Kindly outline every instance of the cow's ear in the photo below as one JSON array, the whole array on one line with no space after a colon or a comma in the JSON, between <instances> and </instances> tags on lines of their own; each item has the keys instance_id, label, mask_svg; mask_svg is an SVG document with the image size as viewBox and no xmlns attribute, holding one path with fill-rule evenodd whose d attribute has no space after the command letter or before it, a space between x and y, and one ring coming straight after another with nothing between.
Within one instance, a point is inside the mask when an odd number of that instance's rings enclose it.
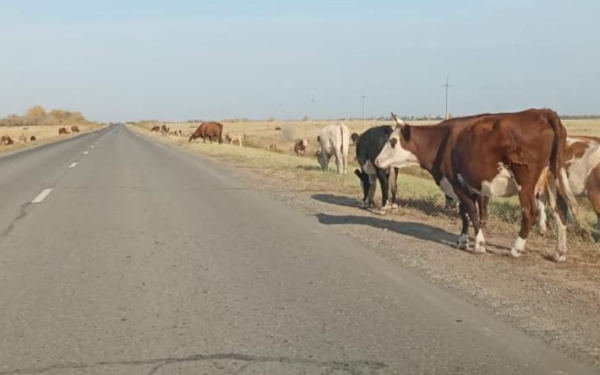
<instances>
[{"instance_id":1,"label":"cow's ear","mask_svg":"<svg viewBox=\"0 0 600 375\"><path fill-rule=\"evenodd\" d=\"M402 136L405 141L410 141L412 131L412 127L409 125L403 125L401 128L400 132Z\"/></svg>"}]
</instances>

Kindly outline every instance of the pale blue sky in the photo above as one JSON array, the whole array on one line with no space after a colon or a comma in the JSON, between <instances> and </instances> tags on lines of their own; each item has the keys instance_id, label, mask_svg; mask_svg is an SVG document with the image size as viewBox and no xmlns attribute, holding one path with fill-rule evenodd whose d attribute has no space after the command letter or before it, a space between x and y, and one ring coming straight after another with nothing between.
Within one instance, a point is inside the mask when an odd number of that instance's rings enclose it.
<instances>
[{"instance_id":1,"label":"pale blue sky","mask_svg":"<svg viewBox=\"0 0 600 375\"><path fill-rule=\"evenodd\" d=\"M239 118L297 118L313 114L310 95L315 94L314 117L355 117L362 116L361 89L367 90L367 116L387 115L391 110L402 115L442 114L444 110L444 82L447 74L451 79L450 112L456 115L518 110L530 107L550 107L562 114L600 114L600 1L594 0L446 0L370 1L334 0L271 1L113 0L2 0L0 10L0 116L21 112L33 105L82 111L88 118L103 121L150 119L169 120Z\"/></svg>"}]
</instances>

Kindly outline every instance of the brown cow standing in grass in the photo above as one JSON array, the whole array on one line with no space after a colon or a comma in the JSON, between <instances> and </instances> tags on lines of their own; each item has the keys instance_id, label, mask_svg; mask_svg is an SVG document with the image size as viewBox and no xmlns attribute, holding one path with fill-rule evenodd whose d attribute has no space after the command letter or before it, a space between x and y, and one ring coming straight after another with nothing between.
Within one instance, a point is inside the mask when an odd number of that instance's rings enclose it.
<instances>
[{"instance_id":1,"label":"brown cow standing in grass","mask_svg":"<svg viewBox=\"0 0 600 375\"><path fill-rule=\"evenodd\" d=\"M223 125L217 122L204 122L198 126L198 127L192 134L189 139L189 143L190 142L198 138L202 138L204 143L206 143L206 139L208 138L211 144L213 142L213 138L217 138L216 139L220 145L223 141L222 135L223 131Z\"/></svg>"},{"instance_id":2,"label":"brown cow standing in grass","mask_svg":"<svg viewBox=\"0 0 600 375\"><path fill-rule=\"evenodd\" d=\"M156 126L152 127L150 131L153 132L158 132L160 131L160 127L159 126Z\"/></svg>"},{"instance_id":3,"label":"brown cow standing in grass","mask_svg":"<svg viewBox=\"0 0 600 375\"><path fill-rule=\"evenodd\" d=\"M33 135L30 137L30 141L36 141L36 139L37 139L35 135Z\"/></svg>"},{"instance_id":4,"label":"brown cow standing in grass","mask_svg":"<svg viewBox=\"0 0 600 375\"><path fill-rule=\"evenodd\" d=\"M0 145L10 145L14 144L14 142L10 136L6 135L5 135L0 138Z\"/></svg>"},{"instance_id":5,"label":"brown cow standing in grass","mask_svg":"<svg viewBox=\"0 0 600 375\"><path fill-rule=\"evenodd\" d=\"M566 235L566 216L569 206L579 224L585 226L578 216L577 203L569 185L565 168L566 130L557 114L550 109L531 109L520 112L492 114L451 119L432 126L410 126L392 114L398 125L376 160L376 165L381 168L431 164L434 172L435 181L445 194L460 202L459 210L462 221L462 228L458 243L458 248L467 249L469 218L476 234L474 252L485 253L485 240L480 223L477 202L480 196L493 197L505 197L518 195L522 210L522 219L520 232L510 252L513 257L521 257L536 214L535 190L547 166L551 175L548 191L550 204L554 208L558 231L557 249L551 256L554 261L564 261L567 248ZM450 120L460 126L448 126Z\"/></svg>"},{"instance_id":6,"label":"brown cow standing in grass","mask_svg":"<svg viewBox=\"0 0 600 375\"><path fill-rule=\"evenodd\" d=\"M295 142L293 149L297 156L303 156L305 153L308 146L308 140L304 139L300 139Z\"/></svg>"},{"instance_id":7,"label":"brown cow standing in grass","mask_svg":"<svg viewBox=\"0 0 600 375\"><path fill-rule=\"evenodd\" d=\"M242 147L242 145L244 138L244 134L240 132L234 132L232 133L228 133L226 136L226 140L230 143L228 144L232 144L237 141L238 142L240 147Z\"/></svg>"},{"instance_id":8,"label":"brown cow standing in grass","mask_svg":"<svg viewBox=\"0 0 600 375\"><path fill-rule=\"evenodd\" d=\"M60 135L65 134L65 135L70 133L68 131L65 127L62 127L58 129L58 134Z\"/></svg>"},{"instance_id":9,"label":"brown cow standing in grass","mask_svg":"<svg viewBox=\"0 0 600 375\"><path fill-rule=\"evenodd\" d=\"M72 126L71 127L71 132L74 133L78 133L80 132L78 127L74 125Z\"/></svg>"}]
</instances>

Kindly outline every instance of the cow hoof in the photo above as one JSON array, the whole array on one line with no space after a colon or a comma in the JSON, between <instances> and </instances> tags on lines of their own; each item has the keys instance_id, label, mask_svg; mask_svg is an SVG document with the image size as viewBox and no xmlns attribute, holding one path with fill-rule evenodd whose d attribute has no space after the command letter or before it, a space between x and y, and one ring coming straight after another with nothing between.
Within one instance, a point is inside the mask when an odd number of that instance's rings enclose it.
<instances>
[{"instance_id":1,"label":"cow hoof","mask_svg":"<svg viewBox=\"0 0 600 375\"><path fill-rule=\"evenodd\" d=\"M484 245L476 245L474 248L473 252L476 254L481 254L486 253L486 249Z\"/></svg>"},{"instance_id":2,"label":"cow hoof","mask_svg":"<svg viewBox=\"0 0 600 375\"><path fill-rule=\"evenodd\" d=\"M522 256L522 252L512 247L510 253L513 258L518 258Z\"/></svg>"},{"instance_id":3,"label":"cow hoof","mask_svg":"<svg viewBox=\"0 0 600 375\"><path fill-rule=\"evenodd\" d=\"M566 256L563 255L553 254L551 257L552 260L556 262L562 262L566 261Z\"/></svg>"}]
</instances>

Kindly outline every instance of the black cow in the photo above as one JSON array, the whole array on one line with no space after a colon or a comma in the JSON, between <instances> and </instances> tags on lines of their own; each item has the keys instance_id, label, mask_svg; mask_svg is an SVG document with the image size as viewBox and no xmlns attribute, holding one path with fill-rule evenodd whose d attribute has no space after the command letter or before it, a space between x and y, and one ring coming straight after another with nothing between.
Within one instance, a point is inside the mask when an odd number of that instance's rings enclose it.
<instances>
[{"instance_id":1,"label":"black cow","mask_svg":"<svg viewBox=\"0 0 600 375\"><path fill-rule=\"evenodd\" d=\"M385 125L371 128L361 134L356 143L356 157L361 169L356 169L354 173L360 178L363 195L363 200L360 206L367 207L372 206L376 187L376 182L378 179L382 190L382 210L389 210L396 201L398 168L392 168L390 177L390 170L384 170L375 166L374 162L388 140L393 130L393 126ZM388 202L388 198L391 193L392 197L391 202Z\"/></svg>"}]
</instances>

